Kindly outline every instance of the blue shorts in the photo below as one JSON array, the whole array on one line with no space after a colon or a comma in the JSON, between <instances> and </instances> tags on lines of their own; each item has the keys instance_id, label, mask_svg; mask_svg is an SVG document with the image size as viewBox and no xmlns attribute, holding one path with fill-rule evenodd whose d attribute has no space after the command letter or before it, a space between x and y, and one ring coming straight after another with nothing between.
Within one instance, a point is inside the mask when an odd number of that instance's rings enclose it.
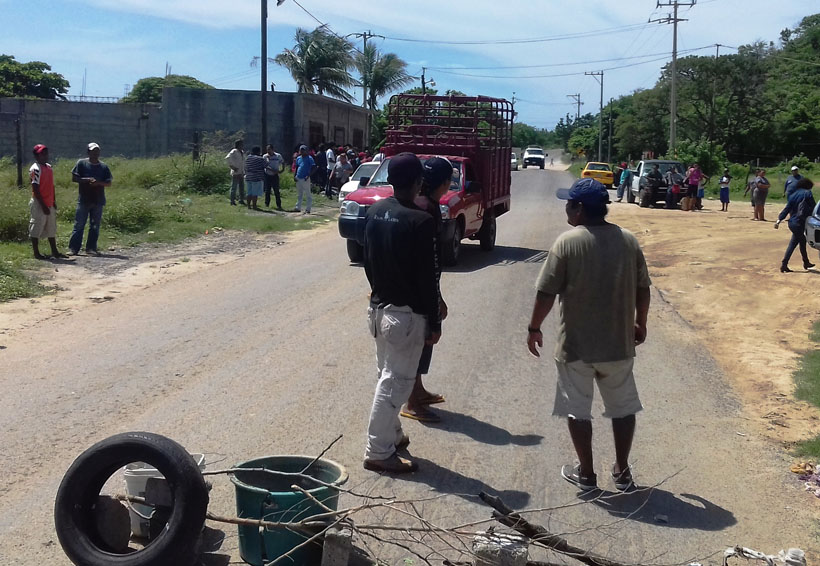
<instances>
[{"instance_id":1,"label":"blue shorts","mask_svg":"<svg viewBox=\"0 0 820 566\"><path fill-rule=\"evenodd\" d=\"M704 198L705 193L705 189L701 187L702 188L698 188L697 193L697 198Z\"/></svg>"},{"instance_id":2,"label":"blue shorts","mask_svg":"<svg viewBox=\"0 0 820 566\"><path fill-rule=\"evenodd\" d=\"M720 190L720 202L723 203L728 203L730 202L729 197L729 187L721 187Z\"/></svg>"}]
</instances>

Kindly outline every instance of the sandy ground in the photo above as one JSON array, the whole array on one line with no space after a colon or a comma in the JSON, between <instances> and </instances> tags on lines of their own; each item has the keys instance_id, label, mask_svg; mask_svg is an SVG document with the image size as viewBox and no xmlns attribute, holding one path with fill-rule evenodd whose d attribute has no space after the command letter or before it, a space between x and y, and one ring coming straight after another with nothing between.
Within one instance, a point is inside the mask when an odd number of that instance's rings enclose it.
<instances>
[{"instance_id":1,"label":"sandy ground","mask_svg":"<svg viewBox=\"0 0 820 566\"><path fill-rule=\"evenodd\" d=\"M645 250L653 283L663 297L695 330L731 381L732 386L743 402L749 419L767 437L788 447L794 442L820 433L819 410L793 398L794 384L791 376L802 352L815 346L807 339L813 323L820 318L819 269L804 271L797 250L791 260L792 273L779 273L779 265L791 233L783 224L778 231L772 228L780 209L779 205L766 205L767 222L754 222L748 202L731 202L728 213L720 212L719 201L706 200L702 211L692 212L646 209L623 203L611 204L610 219L636 233ZM810 259L819 265L816 251L809 249Z\"/></svg>"}]
</instances>

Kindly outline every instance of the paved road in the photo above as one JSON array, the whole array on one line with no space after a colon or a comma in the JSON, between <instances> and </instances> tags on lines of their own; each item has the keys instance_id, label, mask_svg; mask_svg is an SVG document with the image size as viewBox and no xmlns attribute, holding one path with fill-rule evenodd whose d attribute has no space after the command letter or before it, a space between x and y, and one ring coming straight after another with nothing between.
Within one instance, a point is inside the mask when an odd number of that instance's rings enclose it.
<instances>
[{"instance_id":1,"label":"paved road","mask_svg":"<svg viewBox=\"0 0 820 566\"><path fill-rule=\"evenodd\" d=\"M513 173L513 210L498 220L498 247L490 255L467 243L461 264L443 275L442 286L451 311L434 358L429 386L446 395L441 426L406 425L421 471L408 478L390 479L360 469L364 431L375 379L373 347L364 326L368 289L362 268L348 264L342 243L332 226L294 242L54 319L11 337L0 352L0 386L3 392L0 426L0 563L67 565L52 530L52 504L57 485L73 458L97 440L127 430L151 430L175 438L192 451L209 453L211 462L223 455L223 465L267 454L317 453L340 432L345 435L329 455L350 468L350 487L401 497L427 497L433 492L458 494L424 505L424 514L440 526L486 519L488 511L473 498L482 489L501 495L514 508L554 508L578 501L574 490L559 477L560 465L574 460L563 421L549 417L556 373L548 355L538 360L526 353L525 338L534 282L546 249L566 226L562 204L554 198L555 189L570 182L567 173L535 170ZM776 451L746 433L746 424L714 361L675 312L653 293L648 342L640 348L636 371L646 409L639 417L634 459L637 479L644 484L664 483L650 494L616 497L530 515L576 543L630 562L679 563L739 544L771 552L790 546L813 547L808 520L797 509L806 504ZM607 420L595 419L599 477L609 490L606 471L613 456ZM231 484L217 478L211 508L226 515L233 512ZM227 537L220 552L238 561L236 531L226 527ZM555 332L555 315L543 327L549 354Z\"/></svg>"}]
</instances>

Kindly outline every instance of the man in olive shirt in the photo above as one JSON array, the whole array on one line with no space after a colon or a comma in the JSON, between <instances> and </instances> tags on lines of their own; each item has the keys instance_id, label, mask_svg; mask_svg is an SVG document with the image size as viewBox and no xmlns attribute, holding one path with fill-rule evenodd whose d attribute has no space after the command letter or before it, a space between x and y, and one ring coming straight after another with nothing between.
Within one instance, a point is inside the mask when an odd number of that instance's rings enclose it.
<instances>
[{"instance_id":1,"label":"man in olive shirt","mask_svg":"<svg viewBox=\"0 0 820 566\"><path fill-rule=\"evenodd\" d=\"M562 477L584 491L597 489L597 479L593 466L591 410L594 384L598 386L605 408L604 416L612 419L615 442L616 462L612 470L612 476L617 490L626 491L634 486L628 460L635 428L635 414L642 409L632 371L636 345L645 341L647 316L650 300L648 270L640 247L633 234L605 220L609 199L607 189L592 178L577 180L570 189L559 189L557 196L567 201L566 212L569 224L575 228L560 235L550 250L536 284L537 294L528 331L528 348L533 355L540 356L538 348L544 346L540 326L553 307L556 296L561 298L559 332L554 355L558 372L556 395L553 415L567 417L570 435L580 462L578 466L562 466Z\"/></svg>"}]
</instances>

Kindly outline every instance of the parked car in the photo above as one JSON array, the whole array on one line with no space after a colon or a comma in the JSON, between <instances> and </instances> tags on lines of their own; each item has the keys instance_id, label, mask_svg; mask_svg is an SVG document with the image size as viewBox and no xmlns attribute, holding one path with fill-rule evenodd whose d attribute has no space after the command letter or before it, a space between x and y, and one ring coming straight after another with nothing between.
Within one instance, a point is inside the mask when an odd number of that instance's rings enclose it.
<instances>
[{"instance_id":1,"label":"parked car","mask_svg":"<svg viewBox=\"0 0 820 566\"><path fill-rule=\"evenodd\" d=\"M588 162L581 174L582 177L590 177L598 181L606 186L610 190L613 188L614 176L609 164L600 162Z\"/></svg>"},{"instance_id":2,"label":"parked car","mask_svg":"<svg viewBox=\"0 0 820 566\"><path fill-rule=\"evenodd\" d=\"M482 250L490 251L494 248L496 235L496 218L510 210L510 165L512 118L512 104L506 100L481 96L428 96L403 94L393 96L389 102L387 137L384 149L385 159L366 185L351 193L341 202L338 226L340 235L346 239L348 258L355 262L362 261L366 215L369 206L393 194L393 187L386 181L391 156L406 151L415 153L423 160L436 155L448 158L454 166L451 188L439 201L443 223L442 244L442 263L452 265L458 261L462 238L478 239ZM420 111L426 104L437 113L435 122L431 123L429 111ZM481 113L476 112L476 107L481 107Z\"/></svg>"},{"instance_id":3,"label":"parked car","mask_svg":"<svg viewBox=\"0 0 820 566\"><path fill-rule=\"evenodd\" d=\"M808 245L820 252L820 203L818 203L815 208L812 215L807 219L805 227L805 233Z\"/></svg>"},{"instance_id":4,"label":"parked car","mask_svg":"<svg viewBox=\"0 0 820 566\"><path fill-rule=\"evenodd\" d=\"M511 154L511 170L519 171L518 170L518 160L516 155L514 151Z\"/></svg>"},{"instance_id":5,"label":"parked car","mask_svg":"<svg viewBox=\"0 0 820 566\"><path fill-rule=\"evenodd\" d=\"M355 171L348 182L343 185L340 189L338 197L339 202L343 201L347 195L363 186L366 186L373 174L378 169L380 162L371 162L362 163Z\"/></svg>"},{"instance_id":6,"label":"parked car","mask_svg":"<svg viewBox=\"0 0 820 566\"><path fill-rule=\"evenodd\" d=\"M526 169L528 165L538 165L540 169L544 169L545 165L545 157L548 155L539 147L531 146L524 150L522 161L522 165L523 169Z\"/></svg>"},{"instance_id":7,"label":"parked car","mask_svg":"<svg viewBox=\"0 0 820 566\"><path fill-rule=\"evenodd\" d=\"M686 169L682 163L674 160L643 160L638 163L637 169L633 171L632 185L627 194L627 201L631 203L637 202L641 207L647 207L658 202L665 202L667 192L668 188L665 180L662 181L660 186L653 190L648 185L646 176L653 168L655 164L659 165L659 170L664 179L666 174L673 166L677 167L678 171L685 175Z\"/></svg>"}]
</instances>

